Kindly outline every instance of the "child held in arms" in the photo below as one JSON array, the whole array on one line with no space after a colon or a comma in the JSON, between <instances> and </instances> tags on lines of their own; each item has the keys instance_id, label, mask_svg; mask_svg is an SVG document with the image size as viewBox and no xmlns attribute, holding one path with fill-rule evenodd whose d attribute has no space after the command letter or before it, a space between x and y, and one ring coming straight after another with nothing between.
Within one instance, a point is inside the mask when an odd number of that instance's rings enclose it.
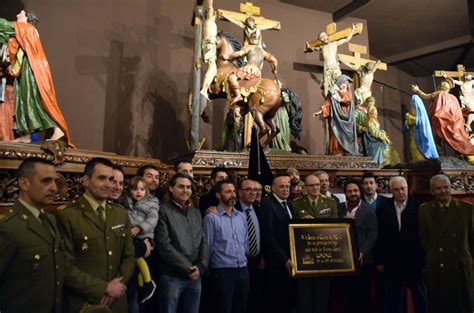
<instances>
[{"instance_id":1,"label":"child held in arms","mask_svg":"<svg viewBox=\"0 0 474 313\"><path fill-rule=\"evenodd\" d=\"M132 227L131 230L132 237L135 242L148 240L150 244L153 243L154 231L158 221L159 201L154 195L150 194L148 186L142 177L137 176L131 179L125 198L124 205L128 210L128 213ZM138 280L138 302L143 303L151 298L156 288L156 284L151 278L150 272L147 263L143 257L138 257L136 262L139 271Z\"/></svg>"}]
</instances>

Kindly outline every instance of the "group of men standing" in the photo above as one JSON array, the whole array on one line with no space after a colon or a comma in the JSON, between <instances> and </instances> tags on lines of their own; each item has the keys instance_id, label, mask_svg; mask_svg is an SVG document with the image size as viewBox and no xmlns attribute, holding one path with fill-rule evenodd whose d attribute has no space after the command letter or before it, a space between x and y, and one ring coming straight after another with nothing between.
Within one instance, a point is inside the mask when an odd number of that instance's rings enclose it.
<instances>
[{"instance_id":1,"label":"group of men standing","mask_svg":"<svg viewBox=\"0 0 474 313\"><path fill-rule=\"evenodd\" d=\"M192 199L193 188L192 167L188 162L175 167L177 172L167 184L168 199L160 208L154 243L145 245L143 254L148 257L152 251L156 259L159 304L151 312L200 312L290 312L295 305L298 312L373 312L372 283L378 281L383 294L378 294L383 312L404 312L406 287L410 289L415 312L472 312L471 250L473 237L472 224L472 207L451 197L450 180L442 174L432 177L430 184L434 200L421 205L408 194L408 184L402 176L393 177L389 184L392 199L377 194L376 176L365 173L361 180L349 180L344 185L345 203L329 192L329 174L319 171L304 178L305 195L289 201L292 180L288 174L276 175L271 186L272 194L261 199L262 185L252 180L244 179L236 186L224 169L213 170L213 187L201 211L196 208L196 199ZM21 164L17 173L19 196L12 209L0 215L0 309L1 313L46 312L127 312L127 286L133 274L137 250L132 244L129 219L126 210L113 202L123 191L124 172L105 158L93 158L85 167L83 180L84 194L76 200L57 209L54 215L43 210L53 203L57 191L55 166L49 161L32 157ZM292 263L290 255L288 224L291 219L338 218L353 218L361 273L354 276L333 278L323 277L295 279L291 277ZM158 168L141 168L141 173L153 192L160 189Z\"/></svg>"}]
</instances>

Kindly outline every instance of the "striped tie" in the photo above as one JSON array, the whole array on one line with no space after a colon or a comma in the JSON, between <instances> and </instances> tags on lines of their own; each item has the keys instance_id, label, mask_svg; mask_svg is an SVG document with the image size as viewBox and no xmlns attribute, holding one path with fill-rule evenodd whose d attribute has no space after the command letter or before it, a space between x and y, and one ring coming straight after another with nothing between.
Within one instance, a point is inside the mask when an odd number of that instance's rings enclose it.
<instances>
[{"instance_id":1,"label":"striped tie","mask_svg":"<svg viewBox=\"0 0 474 313\"><path fill-rule=\"evenodd\" d=\"M254 224L250 213L252 209L247 209L246 212L246 219L248 230L248 237L249 247L248 251L249 253L249 257L255 257L258 253L258 249L256 233Z\"/></svg>"}]
</instances>

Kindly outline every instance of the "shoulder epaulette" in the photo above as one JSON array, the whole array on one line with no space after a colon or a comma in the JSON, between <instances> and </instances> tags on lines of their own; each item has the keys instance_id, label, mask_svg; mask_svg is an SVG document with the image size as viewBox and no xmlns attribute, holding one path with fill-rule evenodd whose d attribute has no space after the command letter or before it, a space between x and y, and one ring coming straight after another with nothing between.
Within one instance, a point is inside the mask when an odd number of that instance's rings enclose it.
<instances>
[{"instance_id":1,"label":"shoulder epaulette","mask_svg":"<svg viewBox=\"0 0 474 313\"><path fill-rule=\"evenodd\" d=\"M59 206L56 209L56 211L62 211L67 208L70 207L71 207L77 204L77 201L75 200L72 201L67 203Z\"/></svg>"},{"instance_id":2,"label":"shoulder epaulette","mask_svg":"<svg viewBox=\"0 0 474 313\"><path fill-rule=\"evenodd\" d=\"M16 215L16 211L14 209L10 208L10 209L0 212L0 222L4 222L9 220L10 219L14 216Z\"/></svg>"}]
</instances>

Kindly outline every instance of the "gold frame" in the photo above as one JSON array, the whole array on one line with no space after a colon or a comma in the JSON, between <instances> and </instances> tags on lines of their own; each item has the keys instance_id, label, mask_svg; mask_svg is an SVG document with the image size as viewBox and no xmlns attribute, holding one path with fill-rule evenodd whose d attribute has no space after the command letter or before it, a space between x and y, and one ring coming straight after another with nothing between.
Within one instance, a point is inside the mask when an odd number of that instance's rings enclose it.
<instances>
[{"instance_id":1,"label":"gold frame","mask_svg":"<svg viewBox=\"0 0 474 313\"><path fill-rule=\"evenodd\" d=\"M357 258L355 255L353 244L354 239L353 236L353 226L349 222L343 223L344 222L338 223L332 222L326 223L317 221L319 223L311 222L307 222L302 221L298 222L289 224L289 236L290 250L291 260L293 264L292 271L292 277L322 276L329 276L328 274L340 275L345 273L349 274L353 274L357 272ZM348 240L349 250L351 257L351 264L350 268L329 270L297 270L297 265L295 243L295 239L294 230L300 228L345 228Z\"/></svg>"}]
</instances>

